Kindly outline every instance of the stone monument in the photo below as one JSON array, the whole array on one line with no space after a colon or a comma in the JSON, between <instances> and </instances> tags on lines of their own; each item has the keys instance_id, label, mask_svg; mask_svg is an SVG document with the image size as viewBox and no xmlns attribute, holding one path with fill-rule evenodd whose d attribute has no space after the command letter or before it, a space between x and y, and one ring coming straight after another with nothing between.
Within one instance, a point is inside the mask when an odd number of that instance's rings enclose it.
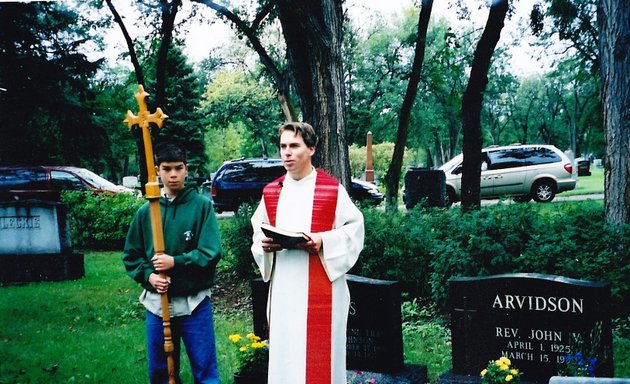
<instances>
[{"instance_id":1,"label":"stone monument","mask_svg":"<svg viewBox=\"0 0 630 384\"><path fill-rule=\"evenodd\" d=\"M398 384L413 383L424 383L427 375L426 366L404 365L401 311L401 297L399 283L395 281L380 280L351 275L346 275L351 298L348 320L346 349L347 357L347 368L355 381L363 379L367 382L372 379L379 383L394 383ZM252 281L254 332L264 338L268 337L266 312L268 285L259 278Z\"/></svg>"},{"instance_id":2,"label":"stone monument","mask_svg":"<svg viewBox=\"0 0 630 384\"><path fill-rule=\"evenodd\" d=\"M514 366L523 372L523 380L527 382L547 383L550 377L558 374L568 356L580 353L584 356L597 358L595 369L596 376L613 377L613 360L610 303L610 287L608 283L585 281L550 275L532 274L508 274L483 277L462 277L450 280L453 375L468 375L477 377L490 360L495 360L503 356L509 358ZM445 379L440 382L460 382Z\"/></svg>"},{"instance_id":3,"label":"stone monument","mask_svg":"<svg viewBox=\"0 0 630 384\"><path fill-rule=\"evenodd\" d=\"M80 278L84 276L84 259L83 254L73 253L66 215L66 205L55 201L23 200L24 201L6 202L0 203L0 280L1 284L43 281L54 281Z\"/></svg>"}]
</instances>

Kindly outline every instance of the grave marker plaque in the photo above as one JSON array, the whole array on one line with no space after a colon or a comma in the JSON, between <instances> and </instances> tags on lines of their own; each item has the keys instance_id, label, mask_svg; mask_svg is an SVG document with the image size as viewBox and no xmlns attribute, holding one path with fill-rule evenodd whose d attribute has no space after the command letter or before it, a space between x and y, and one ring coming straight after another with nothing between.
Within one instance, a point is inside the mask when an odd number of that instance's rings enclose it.
<instances>
[{"instance_id":1,"label":"grave marker plaque","mask_svg":"<svg viewBox=\"0 0 630 384\"><path fill-rule=\"evenodd\" d=\"M347 329L347 369L386 373L398 372L404 369L402 330L400 305L401 305L399 282L372 279L351 275L346 275L351 297ZM268 334L266 310L268 285L259 278L252 281L252 292L254 328L254 333L266 339Z\"/></svg>"},{"instance_id":2,"label":"grave marker plaque","mask_svg":"<svg viewBox=\"0 0 630 384\"><path fill-rule=\"evenodd\" d=\"M502 356L508 357L517 368L524 372L523 380L530 382L547 382L550 377L557 374L567 355L580 353L597 357L596 376L613 376L612 340L610 312L610 288L608 283L584 281L550 275L532 274L511 274L483 277L464 277L450 280L453 374L477 376L490 360L495 360Z\"/></svg>"},{"instance_id":3,"label":"grave marker plaque","mask_svg":"<svg viewBox=\"0 0 630 384\"><path fill-rule=\"evenodd\" d=\"M30 282L46 280L50 281L81 278L84 274L84 260L82 254L73 253L66 215L66 206L58 202L48 201L18 201L0 203L0 283Z\"/></svg>"}]
</instances>

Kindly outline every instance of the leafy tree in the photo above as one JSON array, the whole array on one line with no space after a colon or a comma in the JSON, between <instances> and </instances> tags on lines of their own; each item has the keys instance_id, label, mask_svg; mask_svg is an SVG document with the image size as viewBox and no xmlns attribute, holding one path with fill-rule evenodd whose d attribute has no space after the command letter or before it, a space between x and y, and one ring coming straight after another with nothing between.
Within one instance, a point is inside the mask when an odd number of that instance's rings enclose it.
<instances>
[{"instance_id":1,"label":"leafy tree","mask_svg":"<svg viewBox=\"0 0 630 384\"><path fill-rule=\"evenodd\" d=\"M583 67L595 75L599 68L599 54L597 49L598 33L596 23L597 0L545 0L536 2L532 9L530 23L533 33L540 37L539 43L549 51L554 52L550 48L558 39L568 45L569 50L581 62ZM567 47L556 53L556 59L566 57Z\"/></svg>"},{"instance_id":2,"label":"leafy tree","mask_svg":"<svg viewBox=\"0 0 630 384\"><path fill-rule=\"evenodd\" d=\"M363 144L367 131L372 131L376 142L395 142L398 108L402 105L406 84L410 76L416 42L419 16L418 8L410 7L389 25L379 18L374 24L364 23L359 28L350 24L351 33L346 33L357 40L345 47L346 79L348 93L348 137L350 142ZM413 160L415 164L432 166L437 158L442 159L451 157L448 149L444 150L443 145L450 147L450 135L454 136L453 143L457 142L461 124L458 117L461 106L461 77L465 74L462 55L468 45L456 43L462 39L451 32L446 21L442 19L428 25L426 37L426 58L423 62L422 73L418 86L419 91L411 113L408 128L407 147L423 155Z\"/></svg>"},{"instance_id":3,"label":"leafy tree","mask_svg":"<svg viewBox=\"0 0 630 384\"><path fill-rule=\"evenodd\" d=\"M423 125L429 129L431 134L424 135L423 143L429 155L427 165L440 165L456 155L461 144L461 115L462 97L466 72L466 67L472 59L473 49L473 40L477 35L472 28L459 31L453 31L446 21L441 19L434 26L436 36L428 47L428 59L425 63L424 74L424 87L426 91L421 93L423 100L422 119L427 119L431 116L435 116L431 120Z\"/></svg>"},{"instance_id":4,"label":"leafy tree","mask_svg":"<svg viewBox=\"0 0 630 384\"><path fill-rule=\"evenodd\" d=\"M417 24L418 12L416 8L408 8L400 17L393 20L392 25L388 25L381 19L370 25L354 26L351 19L347 21L344 41L348 41L344 50L345 78L346 83L348 124L347 135L349 142L360 143L364 142L368 131L372 132L377 142L394 142L396 129L397 107L402 104L404 89L404 81L408 76L413 53L414 33Z\"/></svg>"},{"instance_id":5,"label":"leafy tree","mask_svg":"<svg viewBox=\"0 0 630 384\"><path fill-rule=\"evenodd\" d=\"M139 175L139 164L144 164L144 159L138 159L135 143L126 126L122 123L124 115L123 111L130 108L137 108L137 104L132 106L129 96L136 92L136 84L129 85L126 81L129 75L129 71L121 67L116 68L105 68L101 70L98 80L93 80L93 88L97 96L88 103L88 108L99 112L95 114L94 119L96 125L104 128L103 146L98 156L93 157L102 165L103 173L111 180L121 182L124 175Z\"/></svg>"},{"instance_id":6,"label":"leafy tree","mask_svg":"<svg viewBox=\"0 0 630 384\"><path fill-rule=\"evenodd\" d=\"M214 77L213 81L206 89L199 107L199 112L205 116L204 124L211 131L224 131L229 127L240 127L239 131L245 131L251 134L253 140L242 140L239 153L226 152L231 156L213 159L215 166L217 161L222 161L243 155L268 157L277 155L277 131L278 123L281 114L275 100L273 87L261 83L241 71L228 72L220 70ZM208 143L212 146L224 146L226 139L213 143Z\"/></svg>"},{"instance_id":7,"label":"leafy tree","mask_svg":"<svg viewBox=\"0 0 630 384\"><path fill-rule=\"evenodd\" d=\"M481 117L482 124L485 125L485 131L482 136L484 145L500 145L519 141L510 133L511 123L509 109L510 95L515 93L518 88L518 79L510 73L507 67L507 62L506 51L497 49L494 54L493 65L490 69L491 76L493 81L489 83L484 95L484 100Z\"/></svg>"},{"instance_id":8,"label":"leafy tree","mask_svg":"<svg viewBox=\"0 0 630 384\"><path fill-rule=\"evenodd\" d=\"M250 7L236 8L230 4L232 9L211 0L191 0L205 5L216 11L218 15L231 24L239 38L246 37L249 45L257 54L271 81L276 87L278 100L287 121L298 121L299 119L292 100L291 70L284 62L279 59L277 49L272 45L265 47L262 37L266 26L273 25L277 15L277 0L261 0L256 3L254 14L250 15ZM251 18L251 23L244 19Z\"/></svg>"},{"instance_id":9,"label":"leafy tree","mask_svg":"<svg viewBox=\"0 0 630 384\"><path fill-rule=\"evenodd\" d=\"M598 47L598 29L596 23L597 0L576 1L572 0L548 0L534 4L531 16L532 31L539 37L539 42L547 51L556 64L553 73L562 84L560 96L563 112L561 117L566 125L566 131L562 133L569 136L569 147L578 155L591 152L602 152L603 148L597 146L600 141L596 139L603 134L602 123L598 112L600 100L598 71L600 66ZM563 43L562 49L553 51L550 46L559 40Z\"/></svg>"},{"instance_id":10,"label":"leafy tree","mask_svg":"<svg viewBox=\"0 0 630 384\"><path fill-rule=\"evenodd\" d=\"M243 157L243 148L248 141L248 133L241 123L238 122L233 124L231 123L216 129L209 129L206 134L206 146L210 159L208 167L211 171L216 171L224 161L231 159L235 159Z\"/></svg>"},{"instance_id":11,"label":"leafy tree","mask_svg":"<svg viewBox=\"0 0 630 384\"><path fill-rule=\"evenodd\" d=\"M377 184L382 184L378 182L384 176L388 169L394 149L394 143L386 142L385 143L373 144L372 149L374 173ZM358 178L362 178L365 170L366 162L366 147L353 144L349 148L349 154L352 173L352 177ZM403 166L407 166L412 164L414 160L414 154L412 150L406 150L403 162Z\"/></svg>"},{"instance_id":12,"label":"leafy tree","mask_svg":"<svg viewBox=\"0 0 630 384\"><path fill-rule=\"evenodd\" d=\"M407 142L408 128L411 112L418 90L418 85L420 81L420 72L424 59L425 52L427 31L433 3L432 0L423 0L421 9L418 21L417 36L415 43L415 52L409 80L399 115L396 143L390 166L385 176L386 188L387 209L393 211L398 209L398 191L405 147Z\"/></svg>"},{"instance_id":13,"label":"leafy tree","mask_svg":"<svg viewBox=\"0 0 630 384\"><path fill-rule=\"evenodd\" d=\"M90 37L90 31L85 19L76 12L65 8L61 4L53 2L38 2L22 3L13 2L0 4L0 97L0 128L4 136L0 143L0 162L5 164L18 163L42 164L59 163L88 166L98 172L104 171L94 159L94 153L102 152L107 142L103 129L96 124L94 111L87 107L87 103L96 96L90 86L90 80L100 65L100 61L92 62L82 53L83 46Z\"/></svg>"},{"instance_id":14,"label":"leafy tree","mask_svg":"<svg viewBox=\"0 0 630 384\"><path fill-rule=\"evenodd\" d=\"M207 157L200 116L196 109L202 95L202 85L182 51L183 41L174 37L178 28L184 28L184 23L176 24L175 20L179 9L183 5L181 0L162 0L139 4L146 8L146 23L149 27L148 43L132 40L127 32L126 27L110 0L106 0L111 13L123 33L127 44L129 57L134 65L134 74L138 84L143 84L147 90L154 90L155 98L147 101L148 106L155 104L160 107L169 117L162 129L152 129L151 133L155 143L165 140L172 141L180 145L186 150L192 174L202 176L207 174ZM144 150L138 130L134 128L132 131L136 140L139 157L144 158ZM142 186L146 180L146 168L141 165L140 170ZM150 111L155 109L149 106Z\"/></svg>"}]
</instances>

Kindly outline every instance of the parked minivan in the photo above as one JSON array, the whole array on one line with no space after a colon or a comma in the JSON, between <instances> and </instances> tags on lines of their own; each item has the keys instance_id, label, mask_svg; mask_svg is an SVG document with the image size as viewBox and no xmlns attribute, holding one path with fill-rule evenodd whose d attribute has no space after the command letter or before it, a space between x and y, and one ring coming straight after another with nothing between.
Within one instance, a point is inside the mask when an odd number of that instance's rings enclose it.
<instances>
[{"instance_id":1,"label":"parked minivan","mask_svg":"<svg viewBox=\"0 0 630 384\"><path fill-rule=\"evenodd\" d=\"M125 192L133 193L133 190L113 183L91 171L84 168L69 166L0 166L0 201L5 201L33 199L58 201L62 190L82 190L98 192L116 193Z\"/></svg>"},{"instance_id":2,"label":"parked minivan","mask_svg":"<svg viewBox=\"0 0 630 384\"><path fill-rule=\"evenodd\" d=\"M552 145L511 145L483 148L482 153L480 192L480 197L484 199L497 198L503 196L511 196L517 201L528 201L533 199L538 202L549 202L553 200L556 194L574 189L577 181L577 176L573 169L573 164L567 155ZM438 168L444 172L446 177L446 190L449 203L461 200L461 183L463 155L460 154Z\"/></svg>"}]
</instances>

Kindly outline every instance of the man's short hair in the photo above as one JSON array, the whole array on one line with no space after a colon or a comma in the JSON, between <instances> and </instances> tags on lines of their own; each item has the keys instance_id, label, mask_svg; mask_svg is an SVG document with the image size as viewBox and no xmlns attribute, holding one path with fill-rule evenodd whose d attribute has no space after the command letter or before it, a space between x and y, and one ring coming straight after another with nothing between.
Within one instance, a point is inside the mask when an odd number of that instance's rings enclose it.
<instances>
[{"instance_id":1,"label":"man's short hair","mask_svg":"<svg viewBox=\"0 0 630 384\"><path fill-rule=\"evenodd\" d=\"M178 145L171 143L162 143L157 146L155 153L155 161L157 166L164 162L182 162L186 165L186 155L184 151Z\"/></svg>"},{"instance_id":2,"label":"man's short hair","mask_svg":"<svg viewBox=\"0 0 630 384\"><path fill-rule=\"evenodd\" d=\"M301 135L304 142L308 147L316 147L318 142L318 138L313 128L310 124L302 122L289 122L282 125L279 129L278 134L278 139L285 130L289 130L293 131L296 136L299 134Z\"/></svg>"}]
</instances>

